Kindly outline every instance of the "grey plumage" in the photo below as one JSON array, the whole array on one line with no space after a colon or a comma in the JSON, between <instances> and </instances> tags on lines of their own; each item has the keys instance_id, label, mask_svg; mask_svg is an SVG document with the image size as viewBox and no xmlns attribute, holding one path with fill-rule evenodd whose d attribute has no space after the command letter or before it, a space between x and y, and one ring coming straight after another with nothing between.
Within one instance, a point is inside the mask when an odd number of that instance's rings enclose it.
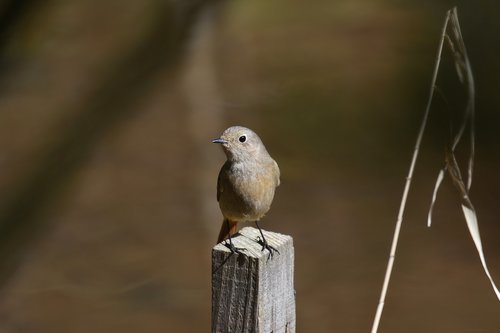
<instances>
[{"instance_id":1,"label":"grey plumage","mask_svg":"<svg viewBox=\"0 0 500 333\"><path fill-rule=\"evenodd\" d=\"M280 171L277 164L267 151L259 136L250 129L239 126L235 126L227 128L218 139L213 140L214 143L220 143L227 158L219 173L217 184L217 199L224 218L233 223L260 220L269 210L274 197L276 187L280 185ZM225 235L224 239L230 236L232 232L228 231L228 235Z\"/></svg>"}]
</instances>

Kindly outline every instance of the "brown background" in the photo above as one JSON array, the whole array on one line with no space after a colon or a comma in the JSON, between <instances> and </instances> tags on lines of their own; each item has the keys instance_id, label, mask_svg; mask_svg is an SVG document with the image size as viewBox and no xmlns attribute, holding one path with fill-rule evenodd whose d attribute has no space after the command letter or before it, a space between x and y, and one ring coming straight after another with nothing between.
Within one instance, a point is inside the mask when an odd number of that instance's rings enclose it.
<instances>
[{"instance_id":1,"label":"brown background","mask_svg":"<svg viewBox=\"0 0 500 333\"><path fill-rule=\"evenodd\" d=\"M210 254L222 219L215 198L216 176L225 156L211 141L230 125L245 125L257 131L282 169L282 182L271 210L262 223L265 229L293 235L296 246L297 332L368 332L375 312L403 186L420 120L425 106L440 31L446 10L455 3L447 1L299 1L295 0L206 2L190 1L29 1L13 0L0 4L0 207L0 332L208 332L210 327ZM431 230L425 226L434 180L443 162L443 147L449 131L446 113L460 111L462 95L448 61L439 82L447 102L437 102L430 119L408 204L394 271L380 332L497 332L500 327L500 306L484 274L460 210L459 198L449 180L442 185ZM499 6L495 1L461 2L457 5L477 84L477 164L471 197L477 209L484 247L493 277L500 283L499 166Z\"/></svg>"}]
</instances>

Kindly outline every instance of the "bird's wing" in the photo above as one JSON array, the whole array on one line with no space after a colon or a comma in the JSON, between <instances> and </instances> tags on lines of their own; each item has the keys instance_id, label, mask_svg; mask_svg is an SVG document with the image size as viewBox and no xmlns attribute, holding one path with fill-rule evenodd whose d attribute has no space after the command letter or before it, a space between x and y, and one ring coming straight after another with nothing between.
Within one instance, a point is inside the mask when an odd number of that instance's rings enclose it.
<instances>
[{"instance_id":1,"label":"bird's wing","mask_svg":"<svg viewBox=\"0 0 500 333\"><path fill-rule=\"evenodd\" d=\"M221 173L219 172L217 183L217 201L221 200L220 199L220 196L223 190L222 187L220 179L221 179Z\"/></svg>"},{"instance_id":2,"label":"bird's wing","mask_svg":"<svg viewBox=\"0 0 500 333\"><path fill-rule=\"evenodd\" d=\"M223 177L223 173L227 171L224 171L229 168L229 165L227 161L226 161L222 167L219 173L217 183L217 201L220 201L220 196L224 189L223 190L223 185L221 179Z\"/></svg>"},{"instance_id":3,"label":"bird's wing","mask_svg":"<svg viewBox=\"0 0 500 333\"><path fill-rule=\"evenodd\" d=\"M277 163L273 160L275 168L277 172L276 173L276 186L277 188L280 184L280 170Z\"/></svg>"}]
</instances>

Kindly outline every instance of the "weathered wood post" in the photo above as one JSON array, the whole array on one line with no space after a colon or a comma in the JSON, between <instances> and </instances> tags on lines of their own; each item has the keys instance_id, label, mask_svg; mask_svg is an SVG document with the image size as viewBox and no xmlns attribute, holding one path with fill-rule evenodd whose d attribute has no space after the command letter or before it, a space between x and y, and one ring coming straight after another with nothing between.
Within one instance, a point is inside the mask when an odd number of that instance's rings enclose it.
<instances>
[{"instance_id":1,"label":"weathered wood post","mask_svg":"<svg viewBox=\"0 0 500 333\"><path fill-rule=\"evenodd\" d=\"M231 253L229 249L221 244L217 244L212 251L212 333L238 333L242 332L263 333L295 333L294 255L293 240L290 236L264 231L264 235L269 244L277 249L279 253L268 259L269 251L261 251L261 245L256 241L260 235L258 229L246 227L233 237L233 243L236 247L245 249L241 254Z\"/></svg>"}]
</instances>

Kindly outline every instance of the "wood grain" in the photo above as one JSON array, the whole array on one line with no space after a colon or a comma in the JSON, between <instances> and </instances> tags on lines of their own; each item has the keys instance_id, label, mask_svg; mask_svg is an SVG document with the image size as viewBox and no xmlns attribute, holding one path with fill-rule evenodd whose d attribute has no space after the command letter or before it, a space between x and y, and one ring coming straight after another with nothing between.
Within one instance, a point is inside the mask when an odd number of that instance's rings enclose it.
<instances>
[{"instance_id":1,"label":"wood grain","mask_svg":"<svg viewBox=\"0 0 500 333\"><path fill-rule=\"evenodd\" d=\"M267 250L261 251L262 247L257 241L259 234L258 229L246 227L233 237L233 242L236 247L244 249L241 253L233 253L221 243L216 245L212 251L212 333L256 332L260 333L267 332L279 333L283 332L290 333L295 332L295 302L294 279L294 255L293 240L290 236L264 231L266 239L270 245L279 250L271 259Z\"/></svg>"}]
</instances>

